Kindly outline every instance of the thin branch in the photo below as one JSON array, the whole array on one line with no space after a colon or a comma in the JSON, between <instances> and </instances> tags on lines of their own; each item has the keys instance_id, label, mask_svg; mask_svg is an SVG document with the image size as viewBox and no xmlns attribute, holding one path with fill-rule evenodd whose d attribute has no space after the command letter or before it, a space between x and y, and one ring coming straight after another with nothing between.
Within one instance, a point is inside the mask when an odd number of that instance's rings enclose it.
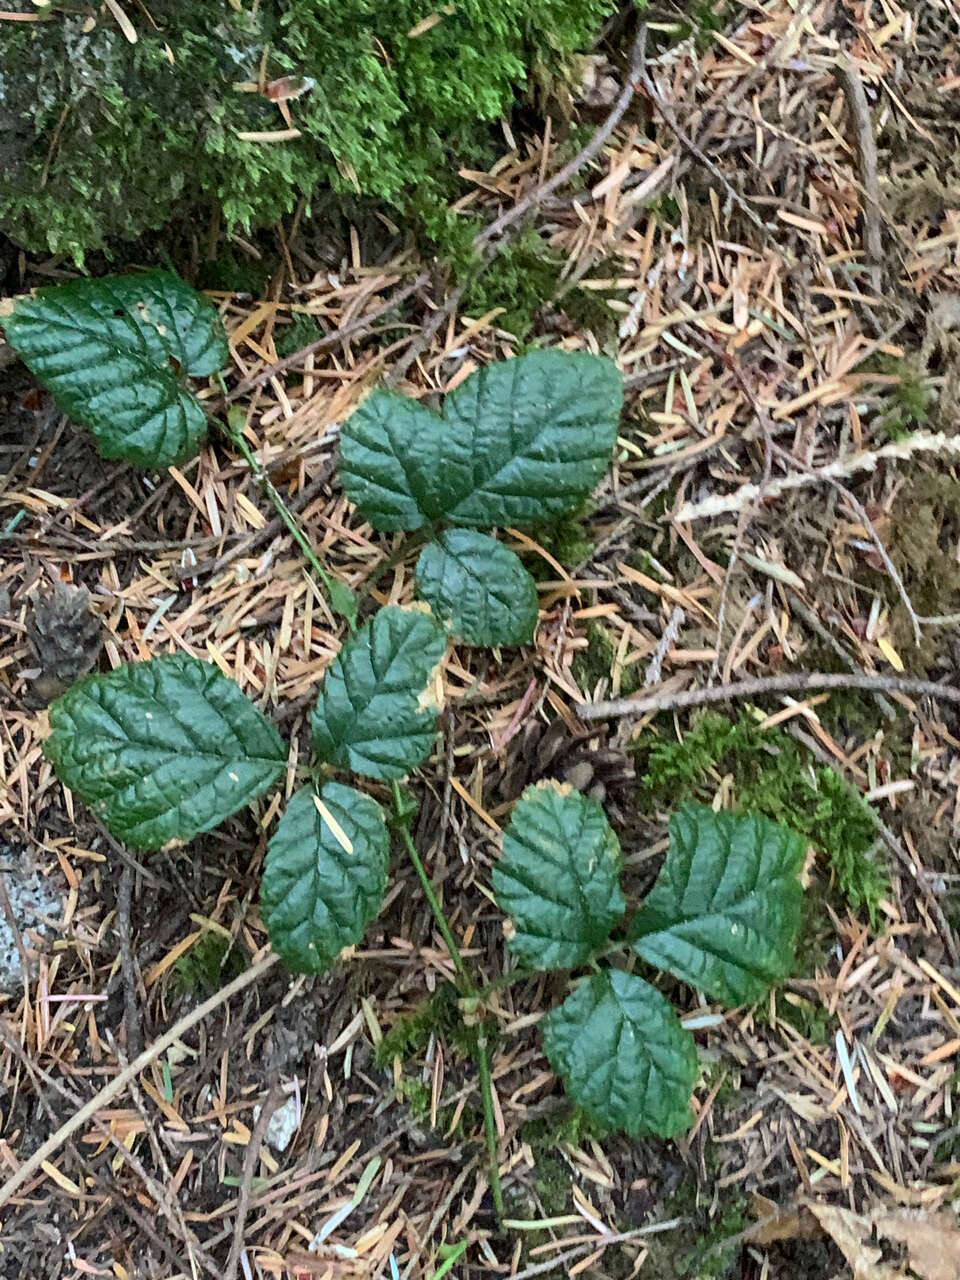
<instances>
[{"instance_id":1,"label":"thin branch","mask_svg":"<svg viewBox=\"0 0 960 1280\"><path fill-rule=\"evenodd\" d=\"M764 501L769 502L787 492L840 478L845 478L859 471L873 471L882 460L901 461L910 459L915 454L931 454L960 458L960 437L952 437L942 433L913 432L909 437L875 449L840 458L812 472L800 472L771 480L763 494ZM727 495L714 495L701 502L685 504L672 518L681 523L738 512L756 500L762 490L755 484L748 484Z\"/></svg>"},{"instance_id":2,"label":"thin branch","mask_svg":"<svg viewBox=\"0 0 960 1280\"><path fill-rule=\"evenodd\" d=\"M683 129L671 107L663 97L648 71L644 69L642 73L642 83L665 123L677 139L683 149L689 153L695 161L704 166L736 205L760 231L766 241L769 234L767 226L746 200L732 185L719 168L705 153L695 140Z\"/></svg>"},{"instance_id":3,"label":"thin branch","mask_svg":"<svg viewBox=\"0 0 960 1280\"><path fill-rule=\"evenodd\" d=\"M256 374L244 379L218 402L207 406L209 412L214 413L226 404L232 403L247 393L263 385L276 375L300 364L311 354L337 346L348 338L356 336L369 330L370 326L387 315L429 281L429 271L420 272L412 282L390 295L386 302L374 311L337 329L286 357L274 362Z\"/></svg>"},{"instance_id":4,"label":"thin branch","mask_svg":"<svg viewBox=\"0 0 960 1280\"><path fill-rule=\"evenodd\" d=\"M384 382L385 387L393 388L397 387L410 368L429 347L435 335L443 325L455 312L466 289L461 286L451 291L442 307L433 312L424 323L420 334L399 359Z\"/></svg>"},{"instance_id":5,"label":"thin branch","mask_svg":"<svg viewBox=\"0 0 960 1280\"><path fill-rule=\"evenodd\" d=\"M883 288L883 245L877 153L869 106L861 77L853 60L844 53L836 62L834 70L843 90L851 123L854 129L861 179L865 197L863 207L864 245L870 270L871 285L876 293L881 293Z\"/></svg>"},{"instance_id":6,"label":"thin branch","mask_svg":"<svg viewBox=\"0 0 960 1280\"><path fill-rule=\"evenodd\" d=\"M530 191L513 207L498 218L476 236L472 245L475 252L480 252L526 214L573 177L596 157L624 116L638 89L644 72L647 28L645 24L641 24L632 50L630 63L622 90L606 119L579 153L551 177Z\"/></svg>"},{"instance_id":7,"label":"thin branch","mask_svg":"<svg viewBox=\"0 0 960 1280\"><path fill-rule=\"evenodd\" d=\"M628 1243L650 1235L670 1231L689 1224L690 1220L681 1217L654 1223L622 1233L598 1236L582 1243L544 1262L535 1264L514 1275L512 1280L528 1280L555 1270L578 1257L598 1249L604 1249L614 1245Z\"/></svg>"},{"instance_id":8,"label":"thin branch","mask_svg":"<svg viewBox=\"0 0 960 1280\"><path fill-rule=\"evenodd\" d=\"M917 678L856 673L816 673L802 672L743 680L712 687L593 703L579 704L577 714L586 721L685 709L765 695L783 693L804 693L815 690L853 689L874 692L901 693L913 697L925 696L960 705L960 688Z\"/></svg>"},{"instance_id":9,"label":"thin branch","mask_svg":"<svg viewBox=\"0 0 960 1280\"><path fill-rule=\"evenodd\" d=\"M248 969L200 1005L186 1014L169 1030L116 1075L101 1090L76 1112L32 1154L0 1188L0 1207L9 1202L16 1193L64 1143L123 1091L129 1083L187 1032L247 987L260 979L280 958L272 953Z\"/></svg>"},{"instance_id":10,"label":"thin branch","mask_svg":"<svg viewBox=\"0 0 960 1280\"><path fill-rule=\"evenodd\" d=\"M254 1174L270 1121L282 1098L282 1092L279 1087L273 1086L262 1106L245 1150L234 1228L230 1251L222 1280L236 1280L243 1248L244 1235Z\"/></svg>"},{"instance_id":11,"label":"thin branch","mask_svg":"<svg viewBox=\"0 0 960 1280\"><path fill-rule=\"evenodd\" d=\"M133 956L131 915L132 905L133 871L126 865L121 875L117 900L117 918L116 927L119 940L124 1000L124 1024L126 1035L126 1055L136 1057L142 1050L142 1037L137 998L137 973Z\"/></svg>"},{"instance_id":12,"label":"thin branch","mask_svg":"<svg viewBox=\"0 0 960 1280\"><path fill-rule=\"evenodd\" d=\"M648 688L660 683L662 676L662 665L668 653L677 640L686 619L685 611L679 606L675 606L667 623L663 630L655 651L651 658L643 678L643 687Z\"/></svg>"}]
</instances>

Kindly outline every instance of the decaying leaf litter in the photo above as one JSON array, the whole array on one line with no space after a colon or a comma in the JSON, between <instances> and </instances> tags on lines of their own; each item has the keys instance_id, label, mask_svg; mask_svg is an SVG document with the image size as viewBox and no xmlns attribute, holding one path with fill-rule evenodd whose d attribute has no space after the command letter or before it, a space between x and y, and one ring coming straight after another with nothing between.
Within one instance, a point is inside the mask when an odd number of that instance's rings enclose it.
<instances>
[{"instance_id":1,"label":"decaying leaf litter","mask_svg":"<svg viewBox=\"0 0 960 1280\"><path fill-rule=\"evenodd\" d=\"M61 582L88 588L104 634L102 666L181 649L214 660L301 742L318 681L341 641L322 595L243 462L219 445L151 482L96 459L89 441L13 382L11 415L36 410L4 445L3 753L3 865L38 873L61 894L62 914L47 937L19 934L39 955L3 1003L3 1160L11 1172L145 1047L235 978L239 987L59 1144L3 1217L1 1274L432 1276L460 1241L454 1274L708 1274L731 1256L742 1274L841 1274L854 1235L916 1220L950 1235L957 1164L954 1071L960 1036L956 919L958 794L957 715L951 704L889 691L880 698L815 692L761 699L747 713L845 775L883 823L876 838L891 879L869 909L852 909L823 850L811 864L809 958L766 1008L722 1014L705 1002L687 1007L705 1061L692 1133L675 1145L600 1138L564 1111L533 1026L554 995L536 978L499 992L494 1077L503 1146L502 1176L518 1226L498 1237L484 1181L475 1077L457 1050L455 1012L444 1006L451 963L419 897L397 881L366 945L329 977L312 983L267 965L254 887L279 798L191 848L137 863L64 795L40 753L44 716L34 596ZM629 389L616 467L578 529L510 537L540 577L540 622L534 647L490 659L458 647L443 668L444 731L423 780L419 830L464 949L491 978L502 972L500 917L486 897L498 833L525 782L557 775L607 801L638 887L649 886L664 846L666 805L635 800L651 743L689 739L688 713L588 723L576 707L645 690L669 698L690 687L805 670L900 672L957 686L956 337L958 314L958 14L947 0L916 12L893 4L773 3L740 9L705 52L691 41L658 53L653 30L629 105L587 166L546 190L569 156L556 136L505 137L503 158L460 203L496 226L522 207L565 268L534 329L549 345L617 352ZM424 396L453 388L478 365L518 350L493 308L480 315L408 252L352 239L333 270L295 227L283 227L280 268L262 299L216 296L232 339L228 393L245 412L247 438L300 518L326 566L361 591L390 553L330 483L337 426L364 392L384 377ZM326 331L315 352L275 369L283 327L306 313ZM411 599L413 557L388 564L369 594L381 605ZM736 804L742 778L707 761L698 784L719 804ZM926 1273L888 1242L871 1275ZM732 1245L696 1253L711 1223Z\"/></svg>"}]
</instances>

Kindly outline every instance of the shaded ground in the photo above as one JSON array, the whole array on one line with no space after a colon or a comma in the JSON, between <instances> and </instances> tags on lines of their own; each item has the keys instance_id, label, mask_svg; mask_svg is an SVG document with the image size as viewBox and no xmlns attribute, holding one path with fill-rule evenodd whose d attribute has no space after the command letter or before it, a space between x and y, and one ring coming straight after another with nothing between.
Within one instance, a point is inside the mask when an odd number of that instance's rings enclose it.
<instances>
[{"instance_id":1,"label":"shaded ground","mask_svg":"<svg viewBox=\"0 0 960 1280\"><path fill-rule=\"evenodd\" d=\"M960 247L960 56L955 8L771 3L739 11L719 39L649 49L649 80L593 166L543 202L533 227L458 304L432 275L392 314L243 392L250 440L293 502L326 563L360 587L394 547L360 523L330 474L337 426L365 389L392 370L410 394L432 394L531 340L616 353L629 387L616 468L580 521L513 540L541 581L541 627L530 651L449 654L442 738L414 785L421 803L417 832L464 948L489 979L503 973L501 918L486 895L497 832L523 786L541 776L564 776L601 797L622 837L633 889L643 893L659 866L668 811L681 795L758 807L799 825L816 847L798 975L761 1008L726 1012L671 990L696 1027L703 1061L694 1133L674 1144L597 1135L565 1102L539 1048L535 1019L559 994L548 977L516 983L498 996L494 1081L502 1118L503 1181L515 1227L498 1234L485 1184L475 1071L459 1054L449 958L404 864L363 946L330 976L312 982L273 970L146 1071L2 1213L0 1276L223 1276L237 1235L236 1275L433 1277L451 1244L469 1242L452 1275L741 1276L845 1275L843 1256L823 1233L786 1220L799 1196L862 1211L877 1201L928 1213L950 1204L960 1167L955 1109L960 1006L957 940L960 731L956 709L892 694L774 697L705 718L666 712L592 728L577 721L576 704L651 687L664 697L694 684L795 670L899 670L958 685L958 623L911 622L960 612L956 454ZM63 582L86 586L102 628L101 667L182 647L221 664L301 747L315 685L340 642L336 626L245 467L217 440L183 470L148 477L97 459L89 437L58 417L20 368L0 374L1 523L0 714L0 815L4 841L62 895L63 914L38 956L28 987L0 994L0 1157L11 1170L139 1049L262 952L256 883L278 797L187 847L134 863L66 797L40 754L49 677L29 640L33 596ZM312 227L257 246L258 294L214 293L232 334L232 387L247 383L285 354L381 308L422 266L371 233L331 247ZM492 221L571 156L562 128L524 137L462 202ZM836 72L845 51L867 96L878 149L879 210L868 203L848 80ZM286 1151L266 1143L254 1109L291 1099L298 1129ZM379 604L410 598L409 558L372 591ZM805 486L751 503L742 486L797 474ZM348 1204L371 1161L380 1161L360 1201L311 1254L308 1244ZM897 439L907 454L869 469L860 461ZM869 222L881 232L883 261L869 262L861 239ZM733 509L708 518L688 509L728 495ZM538 265L525 313L516 297ZM808 474L841 461L834 483ZM779 1228L743 1234L780 1211Z\"/></svg>"}]
</instances>

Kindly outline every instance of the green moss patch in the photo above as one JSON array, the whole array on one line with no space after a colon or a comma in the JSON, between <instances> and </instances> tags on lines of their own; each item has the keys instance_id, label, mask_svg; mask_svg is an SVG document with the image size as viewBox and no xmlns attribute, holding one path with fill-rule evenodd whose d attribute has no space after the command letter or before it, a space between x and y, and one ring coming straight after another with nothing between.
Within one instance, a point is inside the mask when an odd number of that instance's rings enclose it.
<instances>
[{"instance_id":1,"label":"green moss patch","mask_svg":"<svg viewBox=\"0 0 960 1280\"><path fill-rule=\"evenodd\" d=\"M5 24L0 87L0 162L5 176L0 198L0 229L29 250L83 254L162 226L177 216L205 228L217 209L228 228L271 225L319 189L373 197L426 225L456 190L456 171L488 160L495 120L508 113L526 86L562 77L571 52L590 45L612 0L466 0L444 7L420 0L264 0L256 5L224 5L221 0L156 0L134 17L139 40L130 45L105 9L96 18L51 11L47 21ZM290 132L273 98L285 91L295 133Z\"/></svg>"},{"instance_id":2,"label":"green moss patch","mask_svg":"<svg viewBox=\"0 0 960 1280\"><path fill-rule=\"evenodd\" d=\"M865 911L874 926L879 922L879 902L890 893L888 873L876 855L877 833L873 815L858 793L834 770L815 761L792 739L779 731L761 731L746 713L734 720L719 712L706 712L695 718L681 742L655 741L641 744L638 771L645 779L646 800L673 808L685 799L710 800L722 778L731 778L737 808L759 812L804 834L827 858L831 893L857 911Z\"/></svg>"}]
</instances>

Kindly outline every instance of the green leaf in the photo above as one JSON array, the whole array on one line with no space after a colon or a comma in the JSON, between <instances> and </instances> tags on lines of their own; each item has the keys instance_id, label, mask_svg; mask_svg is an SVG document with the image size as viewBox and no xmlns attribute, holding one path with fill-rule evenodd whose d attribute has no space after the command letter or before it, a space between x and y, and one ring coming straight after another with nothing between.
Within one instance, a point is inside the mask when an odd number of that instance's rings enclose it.
<instances>
[{"instance_id":1,"label":"green leaf","mask_svg":"<svg viewBox=\"0 0 960 1280\"><path fill-rule=\"evenodd\" d=\"M551 1011L543 1022L544 1046L548 1060L564 1081L567 1091L601 1125L635 1135L654 1133L671 1138L691 1125L690 1095L699 1070L694 1038L681 1024L673 1007L660 992L642 979L619 970L605 970L579 984L560 1006Z\"/></svg>"},{"instance_id":2,"label":"green leaf","mask_svg":"<svg viewBox=\"0 0 960 1280\"><path fill-rule=\"evenodd\" d=\"M590 798L552 781L528 787L518 803L503 837L503 851L491 875L497 904L512 917L512 929L507 936L510 949L523 961L536 969L571 968L583 963L604 944L626 906L619 884L621 860L619 843L600 806Z\"/></svg>"},{"instance_id":3,"label":"green leaf","mask_svg":"<svg viewBox=\"0 0 960 1280\"><path fill-rule=\"evenodd\" d=\"M353 590L345 583L324 571L322 578L324 586L327 591L331 609L336 614L344 618L352 628L356 625L358 608L357 596Z\"/></svg>"},{"instance_id":4,"label":"green leaf","mask_svg":"<svg viewBox=\"0 0 960 1280\"><path fill-rule=\"evenodd\" d=\"M443 532L421 552L416 569L417 592L428 603L447 631L469 644L487 646L521 644L532 641L538 614L537 585L516 554L494 538L474 531L453 529Z\"/></svg>"},{"instance_id":5,"label":"green leaf","mask_svg":"<svg viewBox=\"0 0 960 1280\"><path fill-rule=\"evenodd\" d=\"M207 414L185 383L186 376L205 377L220 370L228 356L227 342L218 314L206 300L178 277L161 270L142 274L83 279L38 290L33 296L17 299L12 315L3 321L7 340L68 415L93 431L101 454L146 467L164 467L193 456L207 431Z\"/></svg>"},{"instance_id":6,"label":"green leaf","mask_svg":"<svg viewBox=\"0 0 960 1280\"><path fill-rule=\"evenodd\" d=\"M416 529L437 520L477 527L527 524L556 517L576 508L599 482L611 461L622 400L622 386L616 366L606 358L554 349L534 352L477 370L446 396L442 414L392 391L375 390L342 427L340 473L345 492L374 527L381 530Z\"/></svg>"},{"instance_id":7,"label":"green leaf","mask_svg":"<svg viewBox=\"0 0 960 1280\"><path fill-rule=\"evenodd\" d=\"M802 890L799 878L808 843L800 835L760 815L717 812L706 806L687 804L674 814L670 823L670 846L660 875L631 923L630 938L635 950L647 962L659 966L712 997L732 1005L761 1000L771 984L790 975L801 915Z\"/></svg>"},{"instance_id":8,"label":"green leaf","mask_svg":"<svg viewBox=\"0 0 960 1280\"><path fill-rule=\"evenodd\" d=\"M318 793L310 786L294 793L269 843L261 887L261 909L272 947L292 970L316 974L332 966L343 948L359 941L379 910L386 892L389 857L389 836L383 812L375 800L351 787L328 781Z\"/></svg>"},{"instance_id":9,"label":"green leaf","mask_svg":"<svg viewBox=\"0 0 960 1280\"><path fill-rule=\"evenodd\" d=\"M324 686L312 718L313 743L318 754L327 762L382 781L400 778L421 762L430 751L436 736L437 707L430 702L434 673L445 653L446 639L442 629L426 609L390 606L380 609L369 622L348 638L325 674Z\"/></svg>"},{"instance_id":10,"label":"green leaf","mask_svg":"<svg viewBox=\"0 0 960 1280\"><path fill-rule=\"evenodd\" d=\"M82 679L49 706L51 733L43 747L61 781L90 805L119 840L139 849L157 849L171 840L183 841L210 829L273 786L285 772L287 749L275 727L217 667L182 653L124 666Z\"/></svg>"}]
</instances>

